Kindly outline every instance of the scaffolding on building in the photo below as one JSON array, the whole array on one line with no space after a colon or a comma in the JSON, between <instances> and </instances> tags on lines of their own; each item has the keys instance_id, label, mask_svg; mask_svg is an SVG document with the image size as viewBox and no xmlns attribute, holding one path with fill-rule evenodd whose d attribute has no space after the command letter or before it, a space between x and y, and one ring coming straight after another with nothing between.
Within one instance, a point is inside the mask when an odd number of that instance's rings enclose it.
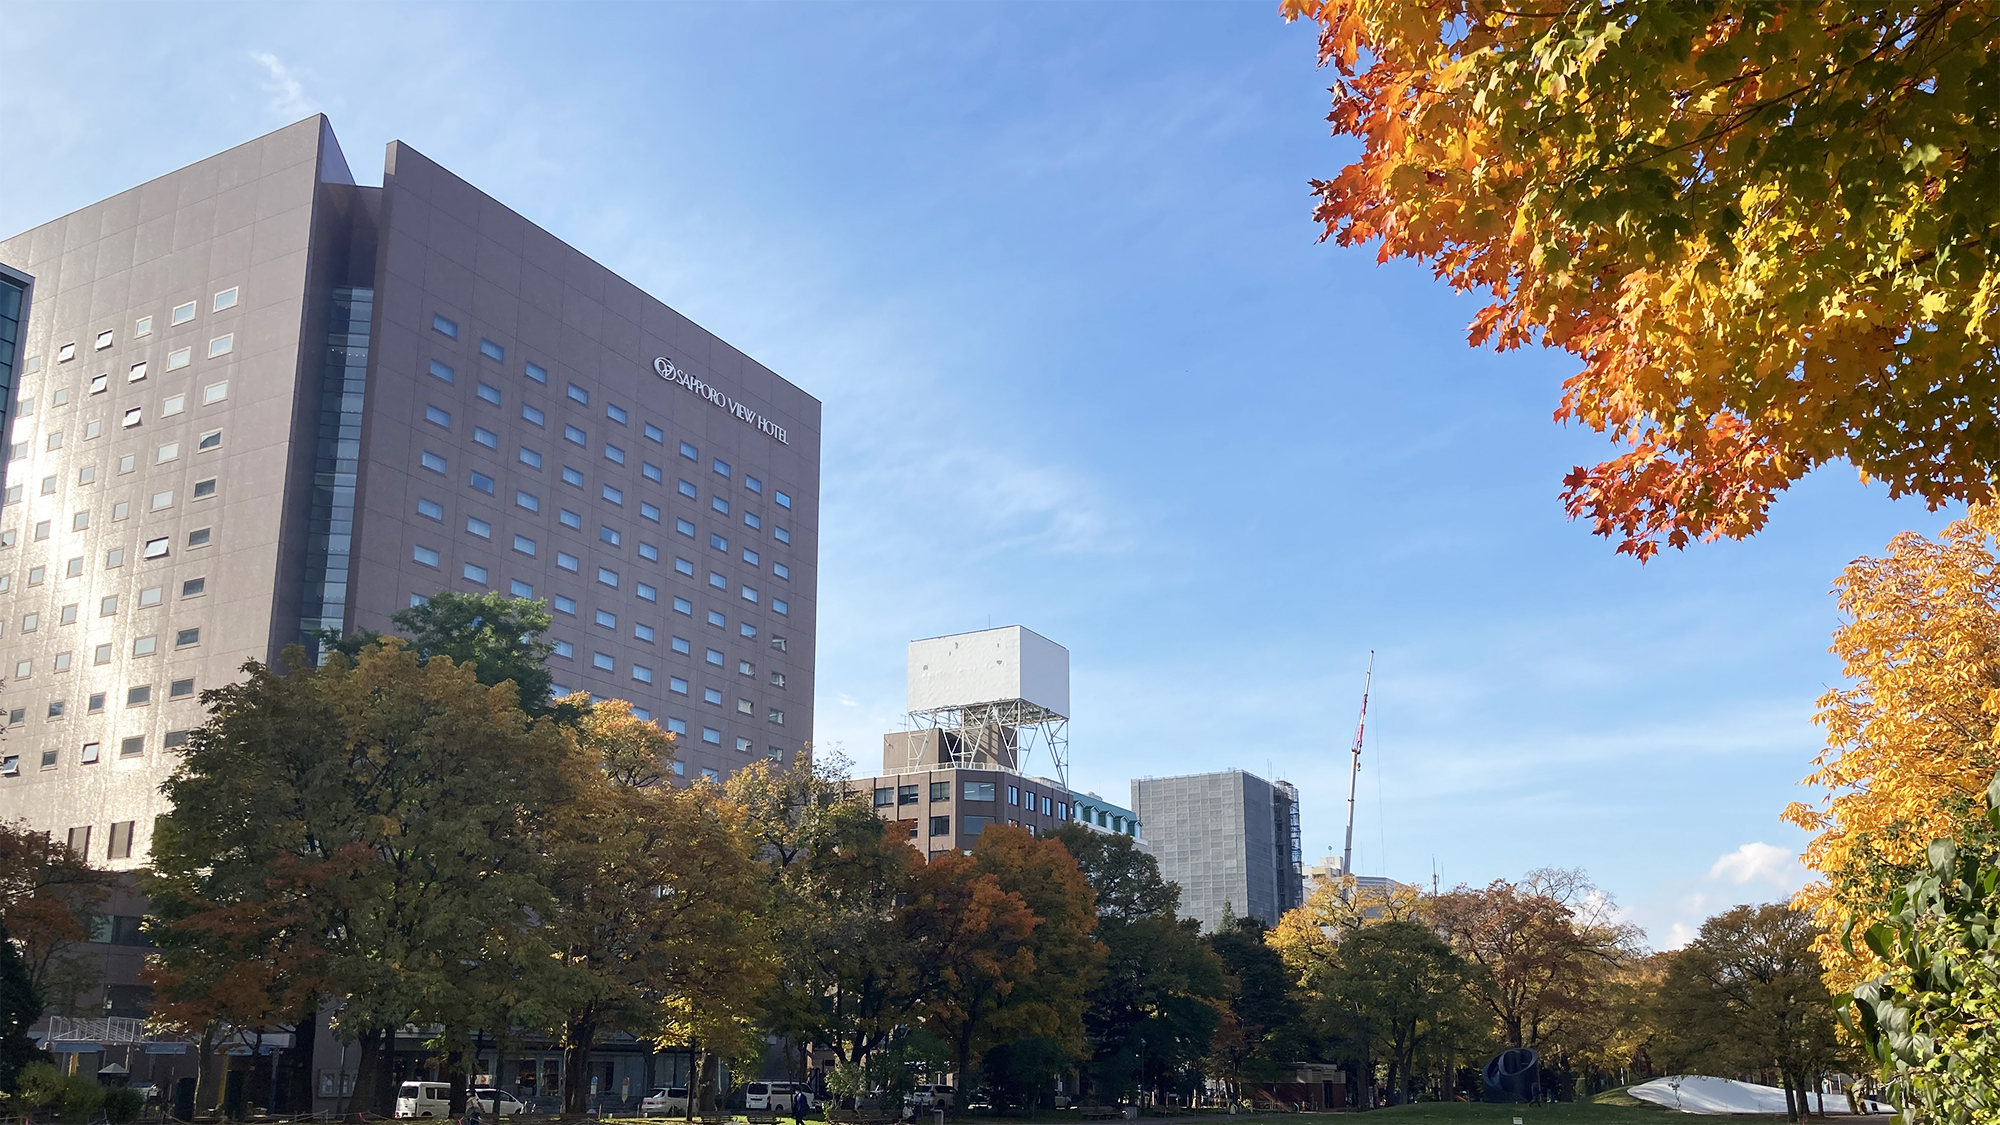
<instances>
[{"instance_id":1,"label":"scaffolding on building","mask_svg":"<svg viewBox=\"0 0 2000 1125\"><path fill-rule=\"evenodd\" d=\"M991 769L1026 775L1028 764L1037 752L1046 756L1055 780L1065 791L1069 789L1067 716L1039 704L1020 698L930 708L910 712L906 761L891 773L914 773L947 768Z\"/></svg>"}]
</instances>

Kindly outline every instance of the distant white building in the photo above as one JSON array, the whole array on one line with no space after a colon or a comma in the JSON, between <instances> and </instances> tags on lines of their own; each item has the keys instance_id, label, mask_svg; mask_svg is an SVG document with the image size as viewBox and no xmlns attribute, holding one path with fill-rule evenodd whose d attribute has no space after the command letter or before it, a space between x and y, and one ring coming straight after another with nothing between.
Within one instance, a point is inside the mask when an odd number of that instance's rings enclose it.
<instances>
[{"instance_id":1,"label":"distant white building","mask_svg":"<svg viewBox=\"0 0 2000 1125\"><path fill-rule=\"evenodd\" d=\"M1074 794L1076 823L1095 831L1126 836L1142 851L1150 850L1139 816L1131 810L1108 801L1095 793Z\"/></svg>"}]
</instances>

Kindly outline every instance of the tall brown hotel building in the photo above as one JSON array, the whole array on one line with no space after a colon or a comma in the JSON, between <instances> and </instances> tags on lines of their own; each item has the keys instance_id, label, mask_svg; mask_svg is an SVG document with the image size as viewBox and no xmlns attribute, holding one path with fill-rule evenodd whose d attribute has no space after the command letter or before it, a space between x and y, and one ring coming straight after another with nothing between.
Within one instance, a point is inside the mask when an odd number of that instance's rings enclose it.
<instances>
[{"instance_id":1,"label":"tall brown hotel building","mask_svg":"<svg viewBox=\"0 0 2000 1125\"><path fill-rule=\"evenodd\" d=\"M390 614L442 590L509 593L550 603L557 689L622 699L681 736L681 776L724 775L756 759L791 760L812 739L821 403L733 347L400 142L388 145L381 187L357 186L328 123L318 115L0 242L0 363L8 447L0 521L0 817L54 832L111 869L141 865L177 748L204 716L197 695L327 626L391 631Z\"/></svg>"}]
</instances>

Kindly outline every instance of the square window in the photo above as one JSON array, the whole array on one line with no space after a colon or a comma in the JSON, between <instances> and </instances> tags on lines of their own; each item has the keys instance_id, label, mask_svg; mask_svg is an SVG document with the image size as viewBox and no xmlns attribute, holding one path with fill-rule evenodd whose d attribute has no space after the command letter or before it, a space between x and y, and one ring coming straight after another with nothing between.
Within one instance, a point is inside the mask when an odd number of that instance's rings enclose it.
<instances>
[{"instance_id":1,"label":"square window","mask_svg":"<svg viewBox=\"0 0 2000 1125\"><path fill-rule=\"evenodd\" d=\"M579 572L580 567L580 561L576 556L563 552L558 552L556 557L559 568L573 573Z\"/></svg>"},{"instance_id":2,"label":"square window","mask_svg":"<svg viewBox=\"0 0 2000 1125\"><path fill-rule=\"evenodd\" d=\"M728 543L725 537L717 534L711 534L710 541L711 548L722 553L727 553L729 549Z\"/></svg>"},{"instance_id":3,"label":"square window","mask_svg":"<svg viewBox=\"0 0 2000 1125\"><path fill-rule=\"evenodd\" d=\"M521 414L523 419L539 427L545 425L546 416L544 412L531 405L523 404Z\"/></svg>"},{"instance_id":4,"label":"square window","mask_svg":"<svg viewBox=\"0 0 2000 1125\"><path fill-rule=\"evenodd\" d=\"M712 463L713 472L727 479L731 474L731 466L726 462L716 458Z\"/></svg>"},{"instance_id":5,"label":"square window","mask_svg":"<svg viewBox=\"0 0 2000 1125\"><path fill-rule=\"evenodd\" d=\"M204 434L200 437L197 447L198 452L210 451L220 447L222 440L222 432L218 430Z\"/></svg>"},{"instance_id":6,"label":"square window","mask_svg":"<svg viewBox=\"0 0 2000 1125\"><path fill-rule=\"evenodd\" d=\"M653 522L659 522L661 518L660 509L652 503L642 501L640 505L640 513L642 517Z\"/></svg>"},{"instance_id":7,"label":"square window","mask_svg":"<svg viewBox=\"0 0 2000 1125\"><path fill-rule=\"evenodd\" d=\"M660 467L650 462L642 462L642 475L648 479L657 482L663 482L663 473Z\"/></svg>"},{"instance_id":8,"label":"square window","mask_svg":"<svg viewBox=\"0 0 2000 1125\"><path fill-rule=\"evenodd\" d=\"M95 646L93 657L93 663L100 666L110 663L112 656L112 646L107 643Z\"/></svg>"},{"instance_id":9,"label":"square window","mask_svg":"<svg viewBox=\"0 0 2000 1125\"><path fill-rule=\"evenodd\" d=\"M589 395L587 391L576 384L572 382L567 384L566 393L568 398L581 404L589 404Z\"/></svg>"},{"instance_id":10,"label":"square window","mask_svg":"<svg viewBox=\"0 0 2000 1125\"><path fill-rule=\"evenodd\" d=\"M212 528L201 528L188 532L187 544L190 548L208 545L211 540Z\"/></svg>"},{"instance_id":11,"label":"square window","mask_svg":"<svg viewBox=\"0 0 2000 1125\"><path fill-rule=\"evenodd\" d=\"M66 362L74 359L76 346L74 342L60 345L57 358L58 363Z\"/></svg>"},{"instance_id":12,"label":"square window","mask_svg":"<svg viewBox=\"0 0 2000 1125\"><path fill-rule=\"evenodd\" d=\"M517 506L525 510L533 512L539 511L540 502L538 497L533 494L523 491L517 491L515 502Z\"/></svg>"},{"instance_id":13,"label":"square window","mask_svg":"<svg viewBox=\"0 0 2000 1125\"><path fill-rule=\"evenodd\" d=\"M152 495L149 502L150 510L157 511L171 507L174 502L174 490L165 490Z\"/></svg>"},{"instance_id":14,"label":"square window","mask_svg":"<svg viewBox=\"0 0 2000 1125\"><path fill-rule=\"evenodd\" d=\"M30 569L27 579L27 586L32 587L41 585L45 581L46 566L37 566Z\"/></svg>"},{"instance_id":15,"label":"square window","mask_svg":"<svg viewBox=\"0 0 2000 1125\"><path fill-rule=\"evenodd\" d=\"M677 518L676 523L676 529L679 533L689 537L693 537L695 530L694 524L690 521L683 518Z\"/></svg>"},{"instance_id":16,"label":"square window","mask_svg":"<svg viewBox=\"0 0 2000 1125\"><path fill-rule=\"evenodd\" d=\"M444 457L433 452L426 450L420 454L420 464L426 470L441 474L447 472L447 462Z\"/></svg>"},{"instance_id":17,"label":"square window","mask_svg":"<svg viewBox=\"0 0 2000 1125\"><path fill-rule=\"evenodd\" d=\"M548 374L545 368L532 362L528 362L525 366L525 373L528 378L539 383L546 384L548 380Z\"/></svg>"},{"instance_id":18,"label":"square window","mask_svg":"<svg viewBox=\"0 0 2000 1125\"><path fill-rule=\"evenodd\" d=\"M128 688L127 707L150 704L150 685L141 685Z\"/></svg>"},{"instance_id":19,"label":"square window","mask_svg":"<svg viewBox=\"0 0 2000 1125\"><path fill-rule=\"evenodd\" d=\"M117 613L119 602L119 594L102 597L100 604L100 616L111 616Z\"/></svg>"},{"instance_id":20,"label":"square window","mask_svg":"<svg viewBox=\"0 0 2000 1125\"><path fill-rule=\"evenodd\" d=\"M584 431L573 425L564 425L564 436L567 441L580 446L587 446L587 436Z\"/></svg>"},{"instance_id":21,"label":"square window","mask_svg":"<svg viewBox=\"0 0 2000 1125\"><path fill-rule=\"evenodd\" d=\"M601 487L601 496L605 501L622 506L623 502L623 491L607 484Z\"/></svg>"},{"instance_id":22,"label":"square window","mask_svg":"<svg viewBox=\"0 0 2000 1125\"><path fill-rule=\"evenodd\" d=\"M185 394L175 394L163 400L161 413L163 417L175 416L183 412L185 408Z\"/></svg>"},{"instance_id":23,"label":"square window","mask_svg":"<svg viewBox=\"0 0 2000 1125\"><path fill-rule=\"evenodd\" d=\"M152 330L153 319L150 315L136 319L134 333L135 337L143 337L151 334Z\"/></svg>"},{"instance_id":24,"label":"square window","mask_svg":"<svg viewBox=\"0 0 2000 1125\"><path fill-rule=\"evenodd\" d=\"M580 514L566 509L559 509L559 522L564 526L577 530L581 530L582 522Z\"/></svg>"},{"instance_id":25,"label":"square window","mask_svg":"<svg viewBox=\"0 0 2000 1125\"><path fill-rule=\"evenodd\" d=\"M451 339L458 339L458 326L457 322L441 315L434 314L432 326L433 330Z\"/></svg>"},{"instance_id":26,"label":"square window","mask_svg":"<svg viewBox=\"0 0 2000 1125\"><path fill-rule=\"evenodd\" d=\"M634 638L649 643L655 641L655 631L652 626L640 623L634 623Z\"/></svg>"},{"instance_id":27,"label":"square window","mask_svg":"<svg viewBox=\"0 0 2000 1125\"><path fill-rule=\"evenodd\" d=\"M664 435L661 428L651 423L646 423L643 428L646 438L657 443L663 442Z\"/></svg>"},{"instance_id":28,"label":"square window","mask_svg":"<svg viewBox=\"0 0 2000 1125\"><path fill-rule=\"evenodd\" d=\"M135 657L151 655L157 651L157 636L149 635L137 638L133 642L132 653Z\"/></svg>"},{"instance_id":29,"label":"square window","mask_svg":"<svg viewBox=\"0 0 2000 1125\"><path fill-rule=\"evenodd\" d=\"M195 483L192 494L194 499L208 498L215 495L217 488L217 481L213 478Z\"/></svg>"},{"instance_id":30,"label":"square window","mask_svg":"<svg viewBox=\"0 0 2000 1125\"><path fill-rule=\"evenodd\" d=\"M56 431L48 434L45 445L48 450L53 451L61 448L63 444L63 431Z\"/></svg>"},{"instance_id":31,"label":"square window","mask_svg":"<svg viewBox=\"0 0 2000 1125\"><path fill-rule=\"evenodd\" d=\"M413 550L413 560L422 565L434 568L440 567L441 559L439 551L421 546L416 546Z\"/></svg>"},{"instance_id":32,"label":"square window","mask_svg":"<svg viewBox=\"0 0 2000 1125\"><path fill-rule=\"evenodd\" d=\"M773 529L774 538L783 543L790 544L791 538L789 531L782 526L778 526Z\"/></svg>"},{"instance_id":33,"label":"square window","mask_svg":"<svg viewBox=\"0 0 2000 1125\"><path fill-rule=\"evenodd\" d=\"M87 702L87 714L97 714L103 711L106 700L106 694L102 692L89 694Z\"/></svg>"},{"instance_id":34,"label":"square window","mask_svg":"<svg viewBox=\"0 0 2000 1125\"><path fill-rule=\"evenodd\" d=\"M691 644L688 639L676 636L671 639L671 647L675 652L683 654L691 654Z\"/></svg>"},{"instance_id":35,"label":"square window","mask_svg":"<svg viewBox=\"0 0 2000 1125\"><path fill-rule=\"evenodd\" d=\"M781 563L774 563L772 569L773 574L782 579L789 580L789 569L788 565Z\"/></svg>"},{"instance_id":36,"label":"square window","mask_svg":"<svg viewBox=\"0 0 2000 1125\"><path fill-rule=\"evenodd\" d=\"M597 580L602 584L614 588L618 587L620 578L618 572L607 568L599 567L597 571Z\"/></svg>"},{"instance_id":37,"label":"square window","mask_svg":"<svg viewBox=\"0 0 2000 1125\"><path fill-rule=\"evenodd\" d=\"M83 485L93 483L95 478L95 465L86 465L78 468L77 479L79 485Z\"/></svg>"},{"instance_id":38,"label":"square window","mask_svg":"<svg viewBox=\"0 0 2000 1125\"><path fill-rule=\"evenodd\" d=\"M442 522L443 517L443 507L430 499L420 497L417 502L417 510L420 516Z\"/></svg>"},{"instance_id":39,"label":"square window","mask_svg":"<svg viewBox=\"0 0 2000 1125\"><path fill-rule=\"evenodd\" d=\"M761 480L754 476L746 475L743 480L745 487L754 493L761 493L763 489Z\"/></svg>"},{"instance_id":40,"label":"square window","mask_svg":"<svg viewBox=\"0 0 2000 1125\"><path fill-rule=\"evenodd\" d=\"M227 380L207 385L203 390L202 401L204 405L212 404L226 399L228 390Z\"/></svg>"},{"instance_id":41,"label":"square window","mask_svg":"<svg viewBox=\"0 0 2000 1125\"><path fill-rule=\"evenodd\" d=\"M159 447L156 452L156 464L166 463L177 459L180 452L179 442L170 442Z\"/></svg>"},{"instance_id":42,"label":"square window","mask_svg":"<svg viewBox=\"0 0 2000 1125\"><path fill-rule=\"evenodd\" d=\"M741 622L739 625L739 635L747 638L754 639L757 635L757 631L756 626L748 622Z\"/></svg>"},{"instance_id":43,"label":"square window","mask_svg":"<svg viewBox=\"0 0 2000 1125\"><path fill-rule=\"evenodd\" d=\"M723 654L719 650L707 649L705 652L705 662L716 667L723 667L725 663Z\"/></svg>"},{"instance_id":44,"label":"square window","mask_svg":"<svg viewBox=\"0 0 2000 1125\"><path fill-rule=\"evenodd\" d=\"M600 540L612 546L620 546L622 541L622 535L618 530L607 526L600 526Z\"/></svg>"},{"instance_id":45,"label":"square window","mask_svg":"<svg viewBox=\"0 0 2000 1125\"><path fill-rule=\"evenodd\" d=\"M760 557L757 552L748 548L744 548L742 552L742 558L745 563L753 567L759 566L760 561Z\"/></svg>"},{"instance_id":46,"label":"square window","mask_svg":"<svg viewBox=\"0 0 2000 1125\"><path fill-rule=\"evenodd\" d=\"M532 599L534 595L533 585L519 580L511 580L510 585L510 594L514 597L524 599Z\"/></svg>"},{"instance_id":47,"label":"square window","mask_svg":"<svg viewBox=\"0 0 2000 1125\"><path fill-rule=\"evenodd\" d=\"M688 599L677 596L673 598L673 607L675 611L687 615L692 615L692 604Z\"/></svg>"},{"instance_id":48,"label":"square window","mask_svg":"<svg viewBox=\"0 0 2000 1125\"><path fill-rule=\"evenodd\" d=\"M120 757L132 757L144 753L145 736L141 735L122 738L120 746Z\"/></svg>"},{"instance_id":49,"label":"square window","mask_svg":"<svg viewBox=\"0 0 2000 1125\"><path fill-rule=\"evenodd\" d=\"M518 460L523 464L539 469L542 465L542 456L537 452L523 445L518 452Z\"/></svg>"},{"instance_id":50,"label":"square window","mask_svg":"<svg viewBox=\"0 0 2000 1125\"><path fill-rule=\"evenodd\" d=\"M512 546L515 551L531 557L535 556L537 552L537 542L531 538L517 534L513 537Z\"/></svg>"},{"instance_id":51,"label":"square window","mask_svg":"<svg viewBox=\"0 0 2000 1125\"><path fill-rule=\"evenodd\" d=\"M490 495L495 493L496 483L494 478L480 472L474 471L469 474L469 485L474 489Z\"/></svg>"},{"instance_id":52,"label":"square window","mask_svg":"<svg viewBox=\"0 0 2000 1125\"><path fill-rule=\"evenodd\" d=\"M610 655L600 652L593 654L592 664L595 669L606 671L615 671L615 661Z\"/></svg>"},{"instance_id":53,"label":"square window","mask_svg":"<svg viewBox=\"0 0 2000 1125\"><path fill-rule=\"evenodd\" d=\"M698 499L698 491L693 483L684 479L678 480L677 490L681 495L691 500Z\"/></svg>"},{"instance_id":54,"label":"square window","mask_svg":"<svg viewBox=\"0 0 2000 1125\"><path fill-rule=\"evenodd\" d=\"M146 361L141 361L131 365L128 369L128 383L141 381L146 378L148 371L148 365Z\"/></svg>"},{"instance_id":55,"label":"square window","mask_svg":"<svg viewBox=\"0 0 2000 1125\"><path fill-rule=\"evenodd\" d=\"M603 455L606 460L621 465L625 464L625 454L621 447L607 443L603 449Z\"/></svg>"},{"instance_id":56,"label":"square window","mask_svg":"<svg viewBox=\"0 0 2000 1125\"><path fill-rule=\"evenodd\" d=\"M779 599L773 599L771 603L771 607L774 612L780 615L788 615L789 611L789 607L786 601Z\"/></svg>"},{"instance_id":57,"label":"square window","mask_svg":"<svg viewBox=\"0 0 2000 1125\"><path fill-rule=\"evenodd\" d=\"M91 395L102 393L108 390L108 374L99 374L90 380L86 392Z\"/></svg>"},{"instance_id":58,"label":"square window","mask_svg":"<svg viewBox=\"0 0 2000 1125\"><path fill-rule=\"evenodd\" d=\"M476 390L477 397L481 400L497 406L501 404L501 392L496 387L480 382Z\"/></svg>"},{"instance_id":59,"label":"square window","mask_svg":"<svg viewBox=\"0 0 2000 1125\"><path fill-rule=\"evenodd\" d=\"M677 694L686 695L689 690L689 685L686 679L678 677L669 677L669 690Z\"/></svg>"},{"instance_id":60,"label":"square window","mask_svg":"<svg viewBox=\"0 0 2000 1125\"><path fill-rule=\"evenodd\" d=\"M170 316L170 325L179 325L193 320L196 313L196 302L191 301L173 307Z\"/></svg>"},{"instance_id":61,"label":"square window","mask_svg":"<svg viewBox=\"0 0 2000 1125\"><path fill-rule=\"evenodd\" d=\"M480 342L480 351L482 355L495 360L504 361L504 347L489 339L482 338Z\"/></svg>"},{"instance_id":62,"label":"square window","mask_svg":"<svg viewBox=\"0 0 2000 1125\"><path fill-rule=\"evenodd\" d=\"M497 434L482 427L475 426L473 433L473 439L476 443L489 449L497 451L498 439Z\"/></svg>"},{"instance_id":63,"label":"square window","mask_svg":"<svg viewBox=\"0 0 2000 1125\"><path fill-rule=\"evenodd\" d=\"M704 699L706 703L717 706L722 705L722 695L720 691L716 689L705 689L704 694Z\"/></svg>"},{"instance_id":64,"label":"square window","mask_svg":"<svg viewBox=\"0 0 2000 1125\"><path fill-rule=\"evenodd\" d=\"M566 596L558 595L553 599L553 608L560 612L573 616L576 612L576 605L575 600Z\"/></svg>"},{"instance_id":65,"label":"square window","mask_svg":"<svg viewBox=\"0 0 2000 1125\"><path fill-rule=\"evenodd\" d=\"M740 697L737 701L737 712L744 714L750 714L754 713L754 705L753 701Z\"/></svg>"},{"instance_id":66,"label":"square window","mask_svg":"<svg viewBox=\"0 0 2000 1125\"><path fill-rule=\"evenodd\" d=\"M657 602L657 591L655 587L643 582L639 582L634 584L638 597L649 602Z\"/></svg>"},{"instance_id":67,"label":"square window","mask_svg":"<svg viewBox=\"0 0 2000 1125\"><path fill-rule=\"evenodd\" d=\"M452 366L432 359L428 365L428 370L431 375L447 383L455 383L455 370Z\"/></svg>"},{"instance_id":68,"label":"square window","mask_svg":"<svg viewBox=\"0 0 2000 1125\"><path fill-rule=\"evenodd\" d=\"M486 521L468 516L466 524L466 532L485 539L491 539L491 525Z\"/></svg>"},{"instance_id":69,"label":"square window","mask_svg":"<svg viewBox=\"0 0 2000 1125\"><path fill-rule=\"evenodd\" d=\"M740 588L740 596L742 600L752 603L757 603L759 599L759 592L754 588L744 586Z\"/></svg>"},{"instance_id":70,"label":"square window","mask_svg":"<svg viewBox=\"0 0 2000 1125\"><path fill-rule=\"evenodd\" d=\"M638 546L639 555L643 560L657 562L660 556L658 547L649 543L641 542Z\"/></svg>"},{"instance_id":71,"label":"square window","mask_svg":"<svg viewBox=\"0 0 2000 1125\"><path fill-rule=\"evenodd\" d=\"M191 677L172 681L170 685L170 697L175 699L187 697L194 694L194 681Z\"/></svg>"},{"instance_id":72,"label":"square window","mask_svg":"<svg viewBox=\"0 0 2000 1125\"><path fill-rule=\"evenodd\" d=\"M617 622L615 614L602 609L595 611L594 617L596 624L604 628L616 629Z\"/></svg>"},{"instance_id":73,"label":"square window","mask_svg":"<svg viewBox=\"0 0 2000 1125\"><path fill-rule=\"evenodd\" d=\"M679 451L680 455L689 460L698 462L699 456L698 451L695 446L687 442L683 441L679 443Z\"/></svg>"},{"instance_id":74,"label":"square window","mask_svg":"<svg viewBox=\"0 0 2000 1125\"><path fill-rule=\"evenodd\" d=\"M449 412L435 406L425 406L425 418L427 422L447 430L451 429L451 416Z\"/></svg>"},{"instance_id":75,"label":"square window","mask_svg":"<svg viewBox=\"0 0 2000 1125\"><path fill-rule=\"evenodd\" d=\"M189 366L191 359L191 348L183 347L169 352L166 366L168 371L178 370Z\"/></svg>"},{"instance_id":76,"label":"square window","mask_svg":"<svg viewBox=\"0 0 2000 1125\"><path fill-rule=\"evenodd\" d=\"M80 759L82 764L95 764L100 760L101 744L97 742L89 742L82 745Z\"/></svg>"},{"instance_id":77,"label":"square window","mask_svg":"<svg viewBox=\"0 0 2000 1125\"><path fill-rule=\"evenodd\" d=\"M488 572L486 568L469 563L465 563L462 567L463 578L483 585L488 582Z\"/></svg>"},{"instance_id":78,"label":"square window","mask_svg":"<svg viewBox=\"0 0 2000 1125\"><path fill-rule=\"evenodd\" d=\"M15 679L23 679L30 678L32 674L32 660L18 662L16 668Z\"/></svg>"},{"instance_id":79,"label":"square window","mask_svg":"<svg viewBox=\"0 0 2000 1125\"><path fill-rule=\"evenodd\" d=\"M683 558L676 558L675 563L675 569L678 573L691 577L694 573L694 568L691 561Z\"/></svg>"},{"instance_id":80,"label":"square window","mask_svg":"<svg viewBox=\"0 0 2000 1125\"><path fill-rule=\"evenodd\" d=\"M632 668L631 675L632 679L638 682L649 684L653 683L653 673L651 669L644 666L634 664Z\"/></svg>"},{"instance_id":81,"label":"square window","mask_svg":"<svg viewBox=\"0 0 2000 1125\"><path fill-rule=\"evenodd\" d=\"M163 599L163 587L150 587L141 590L137 605L142 608L154 606L160 604Z\"/></svg>"},{"instance_id":82,"label":"square window","mask_svg":"<svg viewBox=\"0 0 2000 1125\"><path fill-rule=\"evenodd\" d=\"M769 710L767 716L767 721L774 725L783 725L785 721L784 711L775 708Z\"/></svg>"},{"instance_id":83,"label":"square window","mask_svg":"<svg viewBox=\"0 0 2000 1125\"><path fill-rule=\"evenodd\" d=\"M20 631L24 633L33 632L38 628L39 614L31 612L23 615Z\"/></svg>"},{"instance_id":84,"label":"square window","mask_svg":"<svg viewBox=\"0 0 2000 1125\"><path fill-rule=\"evenodd\" d=\"M715 511L722 514L728 514L730 510L729 502L721 496L716 496L711 498L711 508Z\"/></svg>"},{"instance_id":85,"label":"square window","mask_svg":"<svg viewBox=\"0 0 2000 1125\"><path fill-rule=\"evenodd\" d=\"M209 342L207 354L209 358L216 358L231 353L233 349L233 333L213 338Z\"/></svg>"},{"instance_id":86,"label":"square window","mask_svg":"<svg viewBox=\"0 0 2000 1125\"><path fill-rule=\"evenodd\" d=\"M561 474L562 480L567 484L579 488L584 487L584 477L581 471L566 465L562 470Z\"/></svg>"},{"instance_id":87,"label":"square window","mask_svg":"<svg viewBox=\"0 0 2000 1125\"><path fill-rule=\"evenodd\" d=\"M739 736L735 739L737 752L749 753L752 749L752 742L747 738Z\"/></svg>"},{"instance_id":88,"label":"square window","mask_svg":"<svg viewBox=\"0 0 2000 1125\"><path fill-rule=\"evenodd\" d=\"M781 507L788 509L792 508L792 499L790 495L782 491L776 491L773 495L775 502Z\"/></svg>"},{"instance_id":89,"label":"square window","mask_svg":"<svg viewBox=\"0 0 2000 1125\"><path fill-rule=\"evenodd\" d=\"M185 598L199 597L205 593L205 578L195 578L184 581L181 596Z\"/></svg>"},{"instance_id":90,"label":"square window","mask_svg":"<svg viewBox=\"0 0 2000 1125\"><path fill-rule=\"evenodd\" d=\"M715 572L709 572L708 581L709 586L713 588L726 590L728 583L726 577L719 573Z\"/></svg>"},{"instance_id":91,"label":"square window","mask_svg":"<svg viewBox=\"0 0 2000 1125\"><path fill-rule=\"evenodd\" d=\"M212 302L212 311L221 311L233 307L237 304L239 291L237 287L233 287L214 294Z\"/></svg>"},{"instance_id":92,"label":"square window","mask_svg":"<svg viewBox=\"0 0 2000 1125\"><path fill-rule=\"evenodd\" d=\"M61 607L59 614L59 620L61 624L72 624L78 620L80 603L70 603Z\"/></svg>"}]
</instances>

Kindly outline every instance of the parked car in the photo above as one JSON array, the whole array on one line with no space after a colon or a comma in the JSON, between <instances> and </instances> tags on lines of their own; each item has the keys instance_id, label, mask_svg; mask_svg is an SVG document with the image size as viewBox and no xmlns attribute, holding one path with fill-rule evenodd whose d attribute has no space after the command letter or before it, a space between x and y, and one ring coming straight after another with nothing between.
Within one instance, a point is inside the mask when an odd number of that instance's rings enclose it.
<instances>
[{"instance_id":1,"label":"parked car","mask_svg":"<svg viewBox=\"0 0 2000 1125\"><path fill-rule=\"evenodd\" d=\"M517 1115L531 1112L528 1106L512 1094L489 1088L477 1088L471 1095L472 1099L477 1101L482 1114L495 1115L496 1097L498 1102L497 1114L508 1115Z\"/></svg>"},{"instance_id":2,"label":"parked car","mask_svg":"<svg viewBox=\"0 0 2000 1125\"><path fill-rule=\"evenodd\" d=\"M658 1114L669 1116L686 1116L688 1112L688 1090L684 1088L656 1088L640 1102L640 1112L642 1116Z\"/></svg>"},{"instance_id":3,"label":"parked car","mask_svg":"<svg viewBox=\"0 0 2000 1125\"><path fill-rule=\"evenodd\" d=\"M749 1111L773 1111L783 1114L791 1112L796 1094L805 1092L809 1108L816 1108L817 1102L809 1088L802 1083L780 1082L751 1082L744 1086L744 1108Z\"/></svg>"},{"instance_id":4,"label":"parked car","mask_svg":"<svg viewBox=\"0 0 2000 1125\"><path fill-rule=\"evenodd\" d=\"M437 1082L409 1081L402 1084L395 1099L394 1116L398 1118L450 1117L450 1087L448 1083Z\"/></svg>"},{"instance_id":5,"label":"parked car","mask_svg":"<svg viewBox=\"0 0 2000 1125\"><path fill-rule=\"evenodd\" d=\"M949 1110L954 1107L955 1091L952 1086L943 1084L927 1084L916 1086L906 1100L909 1107L920 1111L941 1108Z\"/></svg>"}]
</instances>

